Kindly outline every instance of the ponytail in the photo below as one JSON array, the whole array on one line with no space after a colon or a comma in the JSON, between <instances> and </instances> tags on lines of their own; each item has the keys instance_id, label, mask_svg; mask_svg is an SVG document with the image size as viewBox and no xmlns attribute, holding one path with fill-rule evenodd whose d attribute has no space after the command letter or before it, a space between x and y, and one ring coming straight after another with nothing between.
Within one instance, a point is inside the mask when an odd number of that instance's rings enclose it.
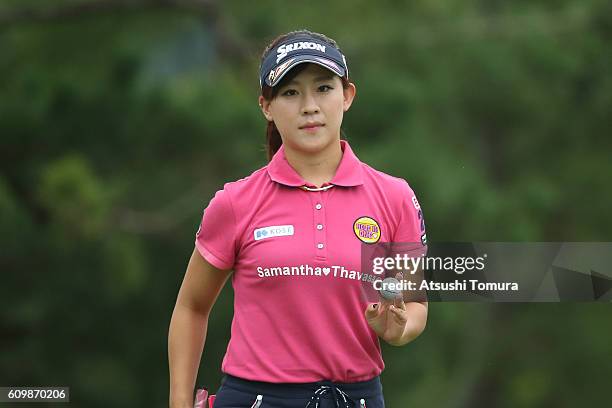
<instances>
[{"instance_id":1,"label":"ponytail","mask_svg":"<svg viewBox=\"0 0 612 408\"><path fill-rule=\"evenodd\" d=\"M269 121L267 125L266 136L266 150L268 161L270 161L274 155L280 148L282 144L281 136L274 122Z\"/></svg>"}]
</instances>

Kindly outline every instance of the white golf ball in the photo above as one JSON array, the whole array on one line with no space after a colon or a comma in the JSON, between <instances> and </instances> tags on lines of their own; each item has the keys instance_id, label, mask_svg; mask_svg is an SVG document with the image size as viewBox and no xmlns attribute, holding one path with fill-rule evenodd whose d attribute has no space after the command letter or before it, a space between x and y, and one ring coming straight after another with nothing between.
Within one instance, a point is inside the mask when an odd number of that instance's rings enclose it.
<instances>
[{"instance_id":1,"label":"white golf ball","mask_svg":"<svg viewBox=\"0 0 612 408\"><path fill-rule=\"evenodd\" d=\"M391 301L397 298L401 297L401 290L397 289L391 289L394 288L399 288L401 283L397 279L392 277L388 277L382 281L381 290L379 290L380 295L385 299Z\"/></svg>"}]
</instances>

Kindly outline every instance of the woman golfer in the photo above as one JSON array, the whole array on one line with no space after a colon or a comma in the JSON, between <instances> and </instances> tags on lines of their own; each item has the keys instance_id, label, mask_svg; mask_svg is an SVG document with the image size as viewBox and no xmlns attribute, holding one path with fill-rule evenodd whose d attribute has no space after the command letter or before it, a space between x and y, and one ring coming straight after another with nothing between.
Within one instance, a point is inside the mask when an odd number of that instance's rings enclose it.
<instances>
[{"instance_id":1,"label":"woman golfer","mask_svg":"<svg viewBox=\"0 0 612 408\"><path fill-rule=\"evenodd\" d=\"M230 340L221 367L224 377L216 395L215 408L385 407L380 376L384 366L378 337L397 347L414 340L424 329L427 316L427 302L369 302L363 298L364 275L360 272L362 245L383 242L425 242L425 231L419 204L407 182L375 170L359 160L347 141L339 139L343 114L348 111L357 90L349 80L347 61L335 41L321 34L303 30L279 36L263 52L260 71L261 94L259 104L267 122L268 165L218 191L205 210L192 254L171 320L169 336L170 404L172 408L193 406L193 391L207 330L208 317L220 291L233 270L234 310Z\"/></svg>"}]
</instances>

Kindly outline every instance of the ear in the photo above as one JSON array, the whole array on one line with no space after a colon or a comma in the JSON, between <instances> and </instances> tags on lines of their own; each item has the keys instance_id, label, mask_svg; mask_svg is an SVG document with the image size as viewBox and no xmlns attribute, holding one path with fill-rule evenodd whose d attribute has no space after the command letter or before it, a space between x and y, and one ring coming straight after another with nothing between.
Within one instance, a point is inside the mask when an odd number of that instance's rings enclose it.
<instances>
[{"instance_id":1,"label":"ear","mask_svg":"<svg viewBox=\"0 0 612 408\"><path fill-rule=\"evenodd\" d=\"M274 120L270 111L270 107L271 101L266 100L263 96L259 95L259 105L261 109L264 116L265 116L266 120L270 122Z\"/></svg>"},{"instance_id":2,"label":"ear","mask_svg":"<svg viewBox=\"0 0 612 408\"><path fill-rule=\"evenodd\" d=\"M343 104L343 108L344 112L348 111L350 107L351 106L356 94L356 88L354 84L353 83L349 83L348 87L345 89L343 89L344 99Z\"/></svg>"}]
</instances>

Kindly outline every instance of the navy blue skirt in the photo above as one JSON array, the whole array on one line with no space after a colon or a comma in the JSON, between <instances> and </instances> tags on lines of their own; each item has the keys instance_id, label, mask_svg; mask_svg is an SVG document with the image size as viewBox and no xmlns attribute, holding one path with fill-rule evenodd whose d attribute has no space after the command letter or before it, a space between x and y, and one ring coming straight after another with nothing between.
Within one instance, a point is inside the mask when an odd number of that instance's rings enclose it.
<instances>
[{"instance_id":1,"label":"navy blue skirt","mask_svg":"<svg viewBox=\"0 0 612 408\"><path fill-rule=\"evenodd\" d=\"M216 393L214 408L385 408L381 381L379 375L368 381L350 383L338 383L327 381L322 381L310 383L271 383L246 380L225 373L220 386Z\"/></svg>"}]
</instances>

